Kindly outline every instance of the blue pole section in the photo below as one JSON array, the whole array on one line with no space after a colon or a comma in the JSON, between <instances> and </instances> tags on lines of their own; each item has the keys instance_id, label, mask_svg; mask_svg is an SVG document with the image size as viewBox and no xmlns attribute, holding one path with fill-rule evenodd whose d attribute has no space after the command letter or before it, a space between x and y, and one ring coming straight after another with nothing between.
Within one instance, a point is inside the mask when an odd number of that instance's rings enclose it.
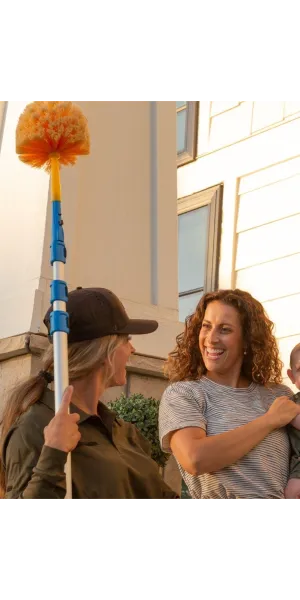
<instances>
[{"instance_id":1,"label":"blue pole section","mask_svg":"<svg viewBox=\"0 0 300 600\"><path fill-rule=\"evenodd\" d=\"M55 332L63 332L67 334L69 333L68 315L66 310L60 310L61 307L55 304L59 302L66 304L68 297L68 291L66 282L57 277L57 273L54 273L53 280L51 287L51 304L53 304L54 309L50 316L51 329L50 334L52 337ZM64 239L64 235L61 205L61 201L52 201L52 239L50 260L51 266L55 267L55 263L60 263L65 264L67 254Z\"/></svg>"},{"instance_id":2,"label":"blue pole section","mask_svg":"<svg viewBox=\"0 0 300 600\"><path fill-rule=\"evenodd\" d=\"M68 384L68 363L67 340L69 329L69 318L66 309L66 305L68 298L68 292L67 285L64 279L64 267L67 255L64 240L63 224L61 206L61 202L54 200L52 203L52 237L50 261L53 268L53 280L51 286L51 302L53 310L50 316L50 334L53 338L54 350L54 371L55 393L55 403L56 413L59 408L64 391Z\"/></svg>"}]
</instances>

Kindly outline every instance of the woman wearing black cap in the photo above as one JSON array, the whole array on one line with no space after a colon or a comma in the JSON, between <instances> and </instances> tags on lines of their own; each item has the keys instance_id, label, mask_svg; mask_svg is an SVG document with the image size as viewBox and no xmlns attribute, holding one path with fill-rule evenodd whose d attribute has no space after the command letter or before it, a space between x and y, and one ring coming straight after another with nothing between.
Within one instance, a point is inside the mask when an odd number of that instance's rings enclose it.
<instances>
[{"instance_id":1,"label":"woman wearing black cap","mask_svg":"<svg viewBox=\"0 0 300 600\"><path fill-rule=\"evenodd\" d=\"M126 384L126 362L134 349L130 341L130 335L151 333L158 328L157 322L144 320L130 320L118 298L108 290L100 288L79 289L69 293L67 308L69 315L69 377L71 385L65 392L59 412L54 416L54 394L47 386L53 379L53 346L48 348L43 358L43 371L19 386L7 402L2 421L0 468L0 485L2 497L14 499L53 498L63 499L66 493L65 466L68 452L72 451L72 476L73 498L175 498L176 494L169 489L160 476L157 465L151 458L148 443L134 426L121 420L99 400L106 388ZM47 313L44 320L49 332L51 307Z\"/></svg>"}]
</instances>

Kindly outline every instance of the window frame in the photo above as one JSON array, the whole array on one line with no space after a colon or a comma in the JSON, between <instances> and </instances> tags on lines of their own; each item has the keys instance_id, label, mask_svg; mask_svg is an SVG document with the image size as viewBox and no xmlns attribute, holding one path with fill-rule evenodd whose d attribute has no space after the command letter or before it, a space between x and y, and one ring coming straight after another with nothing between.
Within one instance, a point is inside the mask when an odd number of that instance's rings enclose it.
<instances>
[{"instance_id":1,"label":"window frame","mask_svg":"<svg viewBox=\"0 0 300 600\"><path fill-rule=\"evenodd\" d=\"M187 101L186 108L182 108L176 109L176 125L177 123L177 114L182 111L186 109L186 149L182 152L177 153L177 167L180 167L189 163L196 159L197 151L198 118L199 116L199 101Z\"/></svg>"},{"instance_id":2,"label":"window frame","mask_svg":"<svg viewBox=\"0 0 300 600\"><path fill-rule=\"evenodd\" d=\"M219 278L219 267L220 261L221 239L222 211L223 187L223 183L211 188L198 192L190 196L182 198L178 201L178 217L182 214L187 213L205 206L209 206L208 225L206 253L205 266L205 272L204 287L198 288L194 290L189 290L182 292L178 292L178 300L183 297L199 292L207 293L218 290Z\"/></svg>"}]
</instances>

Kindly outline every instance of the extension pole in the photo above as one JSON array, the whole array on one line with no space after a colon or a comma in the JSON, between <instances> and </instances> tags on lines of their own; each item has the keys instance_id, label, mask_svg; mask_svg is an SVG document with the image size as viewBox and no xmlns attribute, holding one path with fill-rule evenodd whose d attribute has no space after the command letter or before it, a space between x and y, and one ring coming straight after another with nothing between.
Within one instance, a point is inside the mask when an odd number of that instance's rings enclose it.
<instances>
[{"instance_id":1,"label":"extension pole","mask_svg":"<svg viewBox=\"0 0 300 600\"><path fill-rule=\"evenodd\" d=\"M59 410L64 392L69 385L68 366L68 335L69 331L68 322L68 315L66 311L66 305L68 297L68 291L65 279L66 247L65 248L61 204L61 196L59 155L53 154L51 157L51 189L52 211L52 233L51 256L50 262L53 268L53 281L51 285L51 302L53 305L53 311L51 314L51 329L50 333L53 337L54 361L55 414ZM66 467L66 498L72 499L72 492L71 455L69 452Z\"/></svg>"}]
</instances>

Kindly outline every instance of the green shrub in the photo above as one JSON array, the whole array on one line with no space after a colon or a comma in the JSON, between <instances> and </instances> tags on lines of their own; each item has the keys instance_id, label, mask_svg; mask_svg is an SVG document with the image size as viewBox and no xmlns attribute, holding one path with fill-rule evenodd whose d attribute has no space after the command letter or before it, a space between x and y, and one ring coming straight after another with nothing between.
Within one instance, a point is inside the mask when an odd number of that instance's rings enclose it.
<instances>
[{"instance_id":1,"label":"green shrub","mask_svg":"<svg viewBox=\"0 0 300 600\"><path fill-rule=\"evenodd\" d=\"M129 397L127 398L123 393L118 400L108 404L109 408L116 412L120 418L135 425L143 435L151 444L151 453L152 457L160 467L164 467L169 457L161 449L159 441L158 428L158 418L159 402L153 398L146 398L141 394L134 394Z\"/></svg>"}]
</instances>

